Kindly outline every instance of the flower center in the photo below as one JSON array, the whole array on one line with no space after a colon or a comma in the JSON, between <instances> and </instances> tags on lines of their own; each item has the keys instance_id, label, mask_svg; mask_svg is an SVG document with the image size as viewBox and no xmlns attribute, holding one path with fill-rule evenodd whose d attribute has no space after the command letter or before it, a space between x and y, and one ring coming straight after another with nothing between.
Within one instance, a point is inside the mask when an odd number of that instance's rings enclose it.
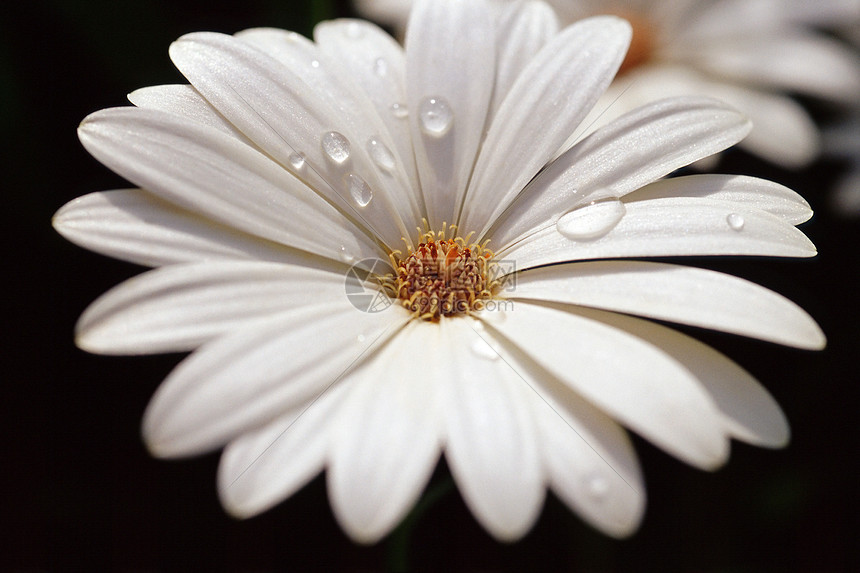
<instances>
[{"instance_id":1,"label":"flower center","mask_svg":"<svg viewBox=\"0 0 860 573\"><path fill-rule=\"evenodd\" d=\"M656 31L652 23L647 19L635 13L619 11L615 14L629 21L632 27L632 36L631 43L617 75L623 74L648 62L653 57L657 44Z\"/></svg>"},{"instance_id":2,"label":"flower center","mask_svg":"<svg viewBox=\"0 0 860 573\"><path fill-rule=\"evenodd\" d=\"M469 313L484 308L485 301L491 298L500 285L494 274L493 252L486 248L486 244L468 243L471 234L464 239L458 236L450 239L445 238L446 231L452 232L456 230L454 226L445 226L441 232L428 231L420 235L418 246L403 257L399 251L390 255L396 274L386 285L403 306L414 312L417 317L431 321L438 321L441 316L450 316Z\"/></svg>"}]
</instances>

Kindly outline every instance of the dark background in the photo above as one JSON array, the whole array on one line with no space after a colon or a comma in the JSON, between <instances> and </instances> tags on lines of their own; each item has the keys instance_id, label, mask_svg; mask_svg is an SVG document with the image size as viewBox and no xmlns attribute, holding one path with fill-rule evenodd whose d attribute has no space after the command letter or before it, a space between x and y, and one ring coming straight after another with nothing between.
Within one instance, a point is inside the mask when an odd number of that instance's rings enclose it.
<instances>
[{"instance_id":1,"label":"dark background","mask_svg":"<svg viewBox=\"0 0 860 573\"><path fill-rule=\"evenodd\" d=\"M139 420L153 390L181 356L105 357L89 355L73 347L72 329L78 315L96 296L142 269L84 251L64 241L50 227L52 212L78 195L127 185L88 155L77 141L75 127L90 111L126 104L125 94L142 86L183 81L166 56L169 43L183 33L202 29L231 33L250 26L279 26L307 33L320 12L287 0L77 1L4 2L0 12L0 108L4 253L3 344L4 500L2 510L7 529L0 551L0 569L33 570L380 570L390 563L391 543L357 547L340 531L330 512L322 476L273 510L245 522L225 516L215 494L216 455L174 462L154 460L145 452L139 437ZM793 427L790 447L774 452L735 443L729 465L712 474L692 469L636 438L648 489L648 508L641 530L627 541L612 540L593 531L550 495L536 528L519 543L497 544L476 523L454 490L427 511L413 532L409 561L416 570L518 571L539 569L601 571L860 571L857 550L860 514L856 460L860 438L858 427L858 285L860 220L839 216L828 210L828 190L844 165L824 160L799 173L783 171L737 151L728 155L718 171L755 174L787 184L806 196L817 212L804 228L822 253L813 261L701 259L683 261L737 274L781 292L805 307L830 337L827 350L816 354L689 328L691 333L729 355L756 375L782 405ZM335 4L331 13L348 16L348 6ZM818 107L815 114L830 118L833 112ZM444 465L434 479L445 480Z\"/></svg>"}]
</instances>

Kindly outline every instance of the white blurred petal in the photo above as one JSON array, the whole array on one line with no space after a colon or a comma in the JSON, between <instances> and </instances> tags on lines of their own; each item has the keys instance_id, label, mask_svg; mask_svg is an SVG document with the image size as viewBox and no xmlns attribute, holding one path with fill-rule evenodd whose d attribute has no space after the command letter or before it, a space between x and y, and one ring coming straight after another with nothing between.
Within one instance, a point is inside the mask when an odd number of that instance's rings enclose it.
<instances>
[{"instance_id":1,"label":"white blurred petal","mask_svg":"<svg viewBox=\"0 0 860 573\"><path fill-rule=\"evenodd\" d=\"M860 89L860 57L847 46L833 39L805 32L782 29L771 34L749 35L722 40L712 49L704 48L694 64L707 71L735 82L742 82L750 85L801 93L840 101L855 102Z\"/></svg>"},{"instance_id":2,"label":"white blurred petal","mask_svg":"<svg viewBox=\"0 0 860 573\"><path fill-rule=\"evenodd\" d=\"M713 82L711 90L712 94L736 107L748 116L753 123L753 128L749 135L737 145L776 164L791 168L797 168L807 165L817 157L821 147L819 131L812 118L802 105L787 96L755 90L745 86Z\"/></svg>"},{"instance_id":3,"label":"white blurred petal","mask_svg":"<svg viewBox=\"0 0 860 573\"><path fill-rule=\"evenodd\" d=\"M357 10L368 17L387 25L395 26L401 31L408 18L413 1L411 0L355 0L354 4Z\"/></svg>"}]
</instances>

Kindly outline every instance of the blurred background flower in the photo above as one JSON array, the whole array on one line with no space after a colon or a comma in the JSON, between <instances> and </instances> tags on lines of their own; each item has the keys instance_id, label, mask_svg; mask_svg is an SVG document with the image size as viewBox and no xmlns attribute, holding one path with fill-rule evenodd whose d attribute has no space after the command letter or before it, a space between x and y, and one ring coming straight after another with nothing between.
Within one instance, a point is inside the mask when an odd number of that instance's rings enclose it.
<instances>
[{"instance_id":1,"label":"blurred background flower","mask_svg":"<svg viewBox=\"0 0 860 573\"><path fill-rule=\"evenodd\" d=\"M836 185L831 195L831 206L846 216L860 217L860 93L855 93L846 114L837 116L829 122L824 131L824 150L825 154L847 162L848 166L847 173ZM860 53L860 0L844 0L856 7L854 11L841 18L827 18L819 24L852 43L856 55Z\"/></svg>"},{"instance_id":2,"label":"blurred background flower","mask_svg":"<svg viewBox=\"0 0 860 573\"><path fill-rule=\"evenodd\" d=\"M240 523L224 515L211 479L219 461L214 454L176 465L151 460L140 440L139 419L156 385L182 355L111 359L87 355L73 346L72 328L82 309L107 287L139 273L141 268L88 253L64 241L50 228L50 216L65 202L90 191L127 185L91 158L79 143L74 129L90 111L127 103L124 95L142 86L184 81L167 58L166 45L188 31L209 30L230 33L253 26L276 26L308 33L320 17L352 15L346 2L332 2L328 7L280 0L184 0L141 2L126 0L43 0L36 2L5 2L0 10L0 121L3 127L4 193L9 203L3 211L6 252L5 336L7 497L3 513L12 527L0 565L13 570L270 570L275 569L380 570L386 562L387 546L357 547L341 531L328 509L324 479L318 479L272 512ZM736 444L728 467L712 474L686 467L638 438L635 442L647 480L650 507L640 532L626 541L609 540L585 526L557 500L550 497L534 530L516 545L498 544L477 525L454 490L429 507L413 528L411 558L417 570L648 570L857 570L860 563L855 540L860 524L860 500L850 462L860 447L856 417L860 302L857 298L860 227L823 209L826 196L846 169L846 163L830 157L792 171L739 151L725 155L719 171L766 177L795 189L809 200L817 215L803 228L821 252L813 262L700 259L698 265L739 275L785 294L815 316L828 336L829 347L820 354L787 351L774 345L688 329L697 338L732 356L770 389L792 423L792 442L787 449L770 452ZM829 107L802 100L815 120L836 119Z\"/></svg>"},{"instance_id":3,"label":"blurred background flower","mask_svg":"<svg viewBox=\"0 0 860 573\"><path fill-rule=\"evenodd\" d=\"M654 99L678 95L707 95L718 98L745 112L754 122L754 130L739 146L772 162L788 167L802 167L816 158L821 148L819 132L807 110L790 96L800 95L843 106L855 101L860 90L860 57L849 46L816 30L813 26L854 19L860 12L858 0L818 0L812 3L799 0L549 0L563 24L604 12L628 18L634 29L633 41L622 69L612 86L585 125L599 126ZM401 29L411 0L356 0L361 11ZM512 0L496 0L500 10Z\"/></svg>"}]
</instances>

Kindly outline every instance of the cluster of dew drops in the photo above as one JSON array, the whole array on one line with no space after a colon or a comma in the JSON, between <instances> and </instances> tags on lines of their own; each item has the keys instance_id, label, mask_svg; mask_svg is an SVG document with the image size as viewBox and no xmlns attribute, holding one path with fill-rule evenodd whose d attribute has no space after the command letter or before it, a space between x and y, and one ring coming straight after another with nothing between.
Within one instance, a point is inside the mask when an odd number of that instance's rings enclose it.
<instances>
[{"instance_id":1,"label":"cluster of dew drops","mask_svg":"<svg viewBox=\"0 0 860 573\"><path fill-rule=\"evenodd\" d=\"M578 241L595 240L605 235L617 226L627 212L623 202L616 198L607 198L578 206L563 214L556 223L556 230L567 239ZM422 98L417 111L419 125L423 134L431 138L441 138L449 133L454 122L454 113L448 102L441 95ZM321 136L321 147L327 159L337 166L346 166L352 152L352 145L347 137L336 131L328 131ZM369 138L365 143L365 149L376 166L386 172L392 172L396 167L395 156L378 135ZM373 189L359 174L348 172L343 177L343 181L354 203L360 208L368 207L373 198ZM739 232L745 228L745 218L737 213L729 213L726 218L726 224L732 231ZM405 120L410 115L406 104L396 102L389 105L389 111L396 119ZM359 39L366 32L359 22L352 22L345 27L344 32L349 39ZM388 75L389 65L383 57L374 59L372 66L373 72L380 77ZM289 158L290 165L297 173L305 167L306 161L302 154L295 152ZM310 66L319 69L320 63L314 59Z\"/></svg>"}]
</instances>

